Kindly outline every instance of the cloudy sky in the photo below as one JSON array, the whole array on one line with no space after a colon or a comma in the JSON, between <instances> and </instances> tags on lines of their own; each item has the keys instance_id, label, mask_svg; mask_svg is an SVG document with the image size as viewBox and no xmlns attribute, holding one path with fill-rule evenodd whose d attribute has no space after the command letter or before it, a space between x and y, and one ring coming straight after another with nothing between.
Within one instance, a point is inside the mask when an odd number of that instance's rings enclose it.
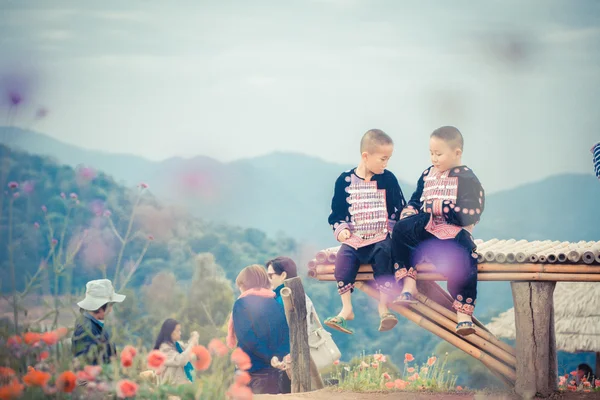
<instances>
[{"instance_id":1,"label":"cloudy sky","mask_svg":"<svg viewBox=\"0 0 600 400\"><path fill-rule=\"evenodd\" d=\"M392 0L253 0L237 1L159 0L127 1L0 0L0 90L19 89L25 101L13 123L28 127L34 109L43 104L51 113L33 129L78 146L115 152L131 153L157 160L178 156L206 155L225 161L266 154L275 151L293 151L313 155L333 162L354 163L358 160L358 142L363 132L375 126L388 132L396 141L396 150L389 168L403 179L414 181L428 164L428 134L440 125L455 125L465 134L465 163L472 167L490 193L563 172L592 172L590 148L600 137L600 1L407 1ZM0 116L8 114L3 93Z\"/></svg>"}]
</instances>

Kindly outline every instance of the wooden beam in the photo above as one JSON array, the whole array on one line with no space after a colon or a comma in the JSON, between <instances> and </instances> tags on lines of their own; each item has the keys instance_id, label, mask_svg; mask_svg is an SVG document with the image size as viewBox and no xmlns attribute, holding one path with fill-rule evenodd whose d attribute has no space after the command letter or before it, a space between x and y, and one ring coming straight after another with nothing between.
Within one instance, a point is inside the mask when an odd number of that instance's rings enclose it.
<instances>
[{"instance_id":1,"label":"wooden beam","mask_svg":"<svg viewBox=\"0 0 600 400\"><path fill-rule=\"evenodd\" d=\"M558 390L558 371L554 324L553 294L556 282L511 282L515 313L517 361L516 366L517 377L515 385L515 392L523 398L532 398L538 395L546 397Z\"/></svg>"},{"instance_id":2,"label":"wooden beam","mask_svg":"<svg viewBox=\"0 0 600 400\"><path fill-rule=\"evenodd\" d=\"M290 353L292 361L292 373L291 375L292 393L296 393L307 392L311 390L310 359L310 352L308 342L306 297L300 276L283 281L285 286L281 291L281 294L284 304L285 311L290 333Z\"/></svg>"}]
</instances>

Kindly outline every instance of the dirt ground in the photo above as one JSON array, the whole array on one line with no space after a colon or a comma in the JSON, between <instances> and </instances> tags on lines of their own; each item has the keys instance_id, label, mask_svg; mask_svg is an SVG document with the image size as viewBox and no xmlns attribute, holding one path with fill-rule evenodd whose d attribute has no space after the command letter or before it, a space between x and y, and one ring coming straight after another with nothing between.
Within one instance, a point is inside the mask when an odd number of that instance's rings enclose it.
<instances>
[{"instance_id":1,"label":"dirt ground","mask_svg":"<svg viewBox=\"0 0 600 400\"><path fill-rule=\"evenodd\" d=\"M255 400L353 400L405 400L467 400L507 400L520 399L520 397L513 394L507 393L468 392L462 393L458 392L450 393L416 392L372 392L364 393L335 391L331 389L325 389L307 393L280 395L258 395L254 396ZM569 393L557 393L549 398L553 400L577 400L600 399L600 393L567 392Z\"/></svg>"}]
</instances>

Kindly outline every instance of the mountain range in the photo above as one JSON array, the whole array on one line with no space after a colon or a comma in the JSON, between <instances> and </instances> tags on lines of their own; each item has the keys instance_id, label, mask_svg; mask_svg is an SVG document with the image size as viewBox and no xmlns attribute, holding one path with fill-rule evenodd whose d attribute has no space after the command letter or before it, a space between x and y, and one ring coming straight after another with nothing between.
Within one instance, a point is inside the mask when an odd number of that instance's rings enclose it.
<instances>
[{"instance_id":1,"label":"mountain range","mask_svg":"<svg viewBox=\"0 0 600 400\"><path fill-rule=\"evenodd\" d=\"M327 247L335 243L327 222L334 182L338 175L353 166L337 164L304 154L278 152L259 157L239 160L225 163L203 155L187 159L176 157L157 162L133 155L109 153L85 149L62 142L44 134L12 127L0 127L0 142L33 153L50 156L67 165L92 167L113 176L118 181L130 187L144 181L161 200L185 206L196 215L205 219L246 227L253 227L274 235L282 232L314 247ZM596 240L600 238L600 220L600 209L597 205L600 198L600 185L596 178L591 174L559 174L537 182L487 195L486 209L481 222L475 229L475 236L486 240L491 238L548 239L565 241ZM406 177L397 174L405 196L409 198L416 185Z\"/></svg>"}]
</instances>

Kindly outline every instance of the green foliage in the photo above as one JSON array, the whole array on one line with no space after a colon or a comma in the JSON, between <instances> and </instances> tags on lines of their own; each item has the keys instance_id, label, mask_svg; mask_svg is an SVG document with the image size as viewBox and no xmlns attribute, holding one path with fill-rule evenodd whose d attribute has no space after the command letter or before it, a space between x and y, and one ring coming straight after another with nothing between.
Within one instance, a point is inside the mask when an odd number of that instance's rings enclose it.
<instances>
[{"instance_id":1,"label":"green foliage","mask_svg":"<svg viewBox=\"0 0 600 400\"><path fill-rule=\"evenodd\" d=\"M6 182L17 182L19 187L2 194L6 200L0 212L0 289L5 293L13 292L10 276L11 264L18 268L17 290L23 298L27 295L53 294L56 302L53 306L57 314L81 297L87 281L104 277L112 279L118 292L124 290L128 300L114 307L114 313L106 323L112 325L116 341L132 340L151 346L162 323L168 317L180 318L186 331L198 330L202 339L224 336L225 324L233 303L232 281L243 267L295 249L295 241L284 238L273 240L260 231L204 222L174 208L161 206L142 184L134 190L125 188L103 173L83 168L74 169L58 165L50 159L13 151L1 145L0 154L8 154L10 167ZM13 249L11 262L7 249ZM63 305L63 294L69 295Z\"/></svg>"}]
</instances>

